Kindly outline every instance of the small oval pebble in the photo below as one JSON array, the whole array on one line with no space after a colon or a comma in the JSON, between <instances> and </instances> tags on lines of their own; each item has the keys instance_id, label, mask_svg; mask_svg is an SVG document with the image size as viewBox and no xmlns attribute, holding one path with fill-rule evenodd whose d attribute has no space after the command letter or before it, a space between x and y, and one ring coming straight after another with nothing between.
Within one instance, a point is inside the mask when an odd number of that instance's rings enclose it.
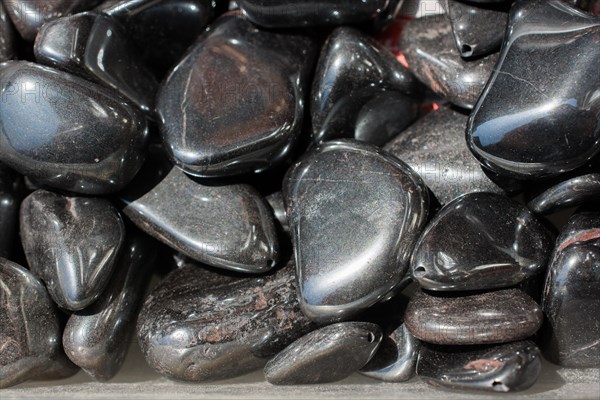
<instances>
[{"instance_id":1,"label":"small oval pebble","mask_svg":"<svg viewBox=\"0 0 600 400\"><path fill-rule=\"evenodd\" d=\"M509 392L526 390L536 382L542 369L540 351L532 341L520 341L511 343L489 346L438 346L426 344L421 348L417 369L418 376L427 383L440 388L493 391L494 392Z\"/></svg>"},{"instance_id":2,"label":"small oval pebble","mask_svg":"<svg viewBox=\"0 0 600 400\"><path fill-rule=\"evenodd\" d=\"M53 299L60 307L70 310L80 310L92 304L101 294L109 282L125 237L125 228L119 212L106 200L97 198L67 197L44 190L37 190L26 198L21 205L20 222L20 235L30 269L45 282Z\"/></svg>"},{"instance_id":3,"label":"small oval pebble","mask_svg":"<svg viewBox=\"0 0 600 400\"><path fill-rule=\"evenodd\" d=\"M123 212L141 229L158 240L194 259L216 267L243 272L254 273L266 272L275 266L279 258L279 244L273 214L266 202L254 188L246 184L233 184L225 185L211 182L199 183L159 157L151 157L142 172L130 186L120 195L125 205Z\"/></svg>"},{"instance_id":4,"label":"small oval pebble","mask_svg":"<svg viewBox=\"0 0 600 400\"><path fill-rule=\"evenodd\" d=\"M439 211L427 226L415 248L412 258L411 267L412 276L423 287L430 290L443 291L478 290L512 286L539 274L547 264L553 244L553 236L543 224L524 206L502 195L487 193L473 193L459 197Z\"/></svg>"},{"instance_id":5,"label":"small oval pebble","mask_svg":"<svg viewBox=\"0 0 600 400\"><path fill-rule=\"evenodd\" d=\"M381 329L375 324L362 322L346 322L327 326L316 330L302 337L290 345L269 361L265 367L265 375L268 382L277 385L289 385L310 384L334 382L345 378L357 371L368 362L375 353L382 339Z\"/></svg>"},{"instance_id":6,"label":"small oval pebble","mask_svg":"<svg viewBox=\"0 0 600 400\"><path fill-rule=\"evenodd\" d=\"M406 325L410 332L419 339L429 343L447 345L463 345L501 343L525 339L535 334L542 324L543 318L541 307L529 296L518 289L507 289L498 291L476 294L461 294L450 297L437 294L429 294L421 290L416 293L409 303L406 313Z\"/></svg>"}]
</instances>

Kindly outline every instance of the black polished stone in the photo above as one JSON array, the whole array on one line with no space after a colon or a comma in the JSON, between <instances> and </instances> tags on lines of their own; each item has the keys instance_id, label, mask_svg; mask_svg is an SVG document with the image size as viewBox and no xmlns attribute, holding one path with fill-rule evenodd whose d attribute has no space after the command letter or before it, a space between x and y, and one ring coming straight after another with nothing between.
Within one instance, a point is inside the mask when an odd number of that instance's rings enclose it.
<instances>
[{"instance_id":1,"label":"black polished stone","mask_svg":"<svg viewBox=\"0 0 600 400\"><path fill-rule=\"evenodd\" d=\"M29 267L34 274L44 281L53 300L61 307L68 310L81 310L96 301L109 282L125 237L125 227L118 211L106 200L97 198L67 197L39 189L24 199L21 206L20 225L21 239Z\"/></svg>"},{"instance_id":2,"label":"black polished stone","mask_svg":"<svg viewBox=\"0 0 600 400\"><path fill-rule=\"evenodd\" d=\"M465 293L456 295L427 293L421 290L416 292L408 305L405 318L407 327L414 336L425 342L443 345L467 345L501 343L525 339L535 334L542 324L543 316L540 306L528 295L518 289L507 289L498 291L472 294Z\"/></svg>"},{"instance_id":3,"label":"black polished stone","mask_svg":"<svg viewBox=\"0 0 600 400\"><path fill-rule=\"evenodd\" d=\"M392 54L364 33L350 27L342 27L334 30L327 40L321 52L314 78L311 96L312 141L317 144L328 140L347 137L356 139L380 146L409 125L416 118L418 110L418 102L406 95L415 95L420 85L408 70L400 64Z\"/></svg>"},{"instance_id":4,"label":"black polished stone","mask_svg":"<svg viewBox=\"0 0 600 400\"><path fill-rule=\"evenodd\" d=\"M455 0L445 0L445 6L446 14L452 25L452 31L456 47L460 54L464 58L475 58L491 54L499 50L504 38L508 17L508 12L509 6L503 5L499 7L495 5L491 7L479 5L470 4Z\"/></svg>"},{"instance_id":5,"label":"black polished stone","mask_svg":"<svg viewBox=\"0 0 600 400\"><path fill-rule=\"evenodd\" d=\"M284 180L283 191L296 259L300 303L305 314L317 322L327 322L348 319L381 300L398 286L404 277L413 247L426 221L428 212L428 192L421 179L403 162L373 146L350 140L341 140L320 144L289 170Z\"/></svg>"},{"instance_id":6,"label":"black polished stone","mask_svg":"<svg viewBox=\"0 0 600 400\"><path fill-rule=\"evenodd\" d=\"M225 276L206 270L201 266L188 265L171 272L150 295L146 300L138 321L138 338L148 364L158 372L172 379L201 382L235 377L263 367L269 359L295 340L311 330L314 326L302 315L295 292L293 265L288 265L273 275L256 278L240 278Z\"/></svg>"},{"instance_id":7,"label":"black polished stone","mask_svg":"<svg viewBox=\"0 0 600 400\"><path fill-rule=\"evenodd\" d=\"M384 337L382 342L374 356L358 373L376 379L388 382L402 382L407 381L414 376L419 352L422 343L412 335L407 329L405 324L401 324L388 336Z\"/></svg>"},{"instance_id":8,"label":"black polished stone","mask_svg":"<svg viewBox=\"0 0 600 400\"><path fill-rule=\"evenodd\" d=\"M542 331L545 356L553 362L565 367L588 368L600 368L600 360L600 292L598 288L600 284L600 211L582 211L571 217L558 238L551 262L550 262L543 295L542 307L547 319Z\"/></svg>"},{"instance_id":9,"label":"black polished stone","mask_svg":"<svg viewBox=\"0 0 600 400\"><path fill-rule=\"evenodd\" d=\"M238 5L246 16L257 25L272 28L310 27L364 24L389 20L397 13L402 2L398 0L296 0L292 1L270 0L237 0Z\"/></svg>"},{"instance_id":10,"label":"black polished stone","mask_svg":"<svg viewBox=\"0 0 600 400\"><path fill-rule=\"evenodd\" d=\"M139 111L111 90L92 83L76 76L32 63L18 61L0 65L0 92L2 96L0 103L0 161L39 183L57 188L85 194L99 194L117 191L127 184L136 174L143 162L148 133L145 119Z\"/></svg>"},{"instance_id":11,"label":"black polished stone","mask_svg":"<svg viewBox=\"0 0 600 400\"><path fill-rule=\"evenodd\" d=\"M68 357L96 380L104 381L112 378L122 366L135 331L136 318L141 307L146 287L150 279L157 253L155 242L146 236L130 229L114 273L106 289L98 300L89 307L71 315L63 333L63 344Z\"/></svg>"},{"instance_id":12,"label":"black polished stone","mask_svg":"<svg viewBox=\"0 0 600 400\"><path fill-rule=\"evenodd\" d=\"M145 63L156 72L159 76L163 75L179 61L188 47L191 46L217 12L216 5L225 1L199 0L123 0L109 3L101 6L99 10L109 15L119 22L125 30L128 37L138 48Z\"/></svg>"},{"instance_id":13,"label":"black polished stone","mask_svg":"<svg viewBox=\"0 0 600 400\"><path fill-rule=\"evenodd\" d=\"M436 93L455 105L469 109L473 108L492 72L498 57L497 53L472 61L464 60L456 48L452 35L452 27L449 20L436 16L426 16L409 22L405 26L401 37L400 50L404 55L410 71L423 83Z\"/></svg>"},{"instance_id":14,"label":"black polished stone","mask_svg":"<svg viewBox=\"0 0 600 400\"><path fill-rule=\"evenodd\" d=\"M16 36L16 32L13 25L11 20L6 12L4 5L2 1L0 1L0 63L7 61L14 58L16 52L17 40Z\"/></svg>"},{"instance_id":15,"label":"black polished stone","mask_svg":"<svg viewBox=\"0 0 600 400\"><path fill-rule=\"evenodd\" d=\"M273 214L266 202L252 186L245 184L216 185L197 182L175 167L165 166L159 158L150 159L140 176L120 195L125 205L123 212L141 229L158 240L194 259L215 267L250 273L260 273L268 271L279 261L279 246Z\"/></svg>"},{"instance_id":16,"label":"black polished stone","mask_svg":"<svg viewBox=\"0 0 600 400\"><path fill-rule=\"evenodd\" d=\"M4 0L3 3L12 21L20 34L25 40L30 41L34 40L39 29L46 23L64 16L91 9L102 0Z\"/></svg>"},{"instance_id":17,"label":"black polished stone","mask_svg":"<svg viewBox=\"0 0 600 400\"><path fill-rule=\"evenodd\" d=\"M267 31L257 28L240 15L232 14L219 18L199 40L164 82L158 97L157 106L165 148L175 164L190 174L203 177L226 176L265 170L288 157L300 133L304 111L304 96L316 51L316 42L306 34Z\"/></svg>"},{"instance_id":18,"label":"black polished stone","mask_svg":"<svg viewBox=\"0 0 600 400\"><path fill-rule=\"evenodd\" d=\"M478 390L498 392L510 392L526 390L535 384L542 369L540 351L532 341L522 341L491 346L446 346L424 345L420 353L417 369L418 376L427 383L436 387L463 390Z\"/></svg>"},{"instance_id":19,"label":"black polished stone","mask_svg":"<svg viewBox=\"0 0 600 400\"><path fill-rule=\"evenodd\" d=\"M449 108L443 107L424 116L385 145L384 149L406 163L418 173L435 196L439 203L443 205L461 195L474 192L491 192L500 194L504 193L501 187L494 183L483 170L478 160L473 156L465 142L464 131L468 116Z\"/></svg>"},{"instance_id":20,"label":"black polished stone","mask_svg":"<svg viewBox=\"0 0 600 400\"><path fill-rule=\"evenodd\" d=\"M267 363L264 370L266 379L269 383L277 385L292 385L326 383L342 380L356 372L368 362L374 355L382 339L381 329L376 324L363 322L343 322L321 328L309 333L291 344Z\"/></svg>"},{"instance_id":21,"label":"black polished stone","mask_svg":"<svg viewBox=\"0 0 600 400\"><path fill-rule=\"evenodd\" d=\"M84 13L55 20L44 25L40 30L35 42L34 49L36 60L40 63L83 76L116 90L146 112L154 111L154 99L158 87L158 83L152 73L145 65L134 44L129 40L124 29L109 16L92 13Z\"/></svg>"},{"instance_id":22,"label":"black polished stone","mask_svg":"<svg viewBox=\"0 0 600 400\"><path fill-rule=\"evenodd\" d=\"M43 284L26 269L5 259L0 258L0 325L1 329L0 342L0 388L11 386L36 377L52 366L54 361L62 351L60 338L61 332L57 310Z\"/></svg>"},{"instance_id":23,"label":"black polished stone","mask_svg":"<svg viewBox=\"0 0 600 400\"><path fill-rule=\"evenodd\" d=\"M13 253L15 240L17 236L20 203L24 195L24 185L22 176L21 176L0 163L0 257L7 258Z\"/></svg>"},{"instance_id":24,"label":"black polished stone","mask_svg":"<svg viewBox=\"0 0 600 400\"><path fill-rule=\"evenodd\" d=\"M566 208L578 206L587 203L597 202L600 198L600 173L593 173L575 177L555 185L549 188L537 196L528 203L528 206L533 212L541 214L548 214Z\"/></svg>"},{"instance_id":25,"label":"black polished stone","mask_svg":"<svg viewBox=\"0 0 600 400\"><path fill-rule=\"evenodd\" d=\"M411 272L413 279L426 289L442 291L462 291L490 289L511 286L540 274L546 265L551 253L554 239L551 233L534 215L528 208L502 195L487 193L472 193L458 198L444 207L430 222L416 245L411 262Z\"/></svg>"},{"instance_id":26,"label":"black polished stone","mask_svg":"<svg viewBox=\"0 0 600 400\"><path fill-rule=\"evenodd\" d=\"M597 95L600 79L598 71L600 23L600 17L574 8L559 0L518 1L511 9L507 36L496 68L469 119L467 130L467 140L472 151L487 167L500 174L526 179L554 176L584 165L600 151L600 125L597 118L600 113L600 101ZM555 68L566 60L572 60L567 68Z\"/></svg>"}]
</instances>

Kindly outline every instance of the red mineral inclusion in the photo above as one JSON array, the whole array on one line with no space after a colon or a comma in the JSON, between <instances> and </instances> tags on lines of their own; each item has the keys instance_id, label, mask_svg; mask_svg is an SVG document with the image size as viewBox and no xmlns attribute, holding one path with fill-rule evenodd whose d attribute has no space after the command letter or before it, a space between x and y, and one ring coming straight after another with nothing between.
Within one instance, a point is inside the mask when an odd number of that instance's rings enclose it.
<instances>
[{"instance_id":1,"label":"red mineral inclusion","mask_svg":"<svg viewBox=\"0 0 600 400\"><path fill-rule=\"evenodd\" d=\"M465 365L464 368L466 370L475 370L479 372L487 372L503 367L504 363L496 360L488 359L477 359L479 360L474 360Z\"/></svg>"},{"instance_id":2,"label":"red mineral inclusion","mask_svg":"<svg viewBox=\"0 0 600 400\"><path fill-rule=\"evenodd\" d=\"M591 229L580 232L574 236L570 239L561 244L558 250L561 251L573 244L579 242L584 242L596 239L600 239L600 229L596 228L595 229Z\"/></svg>"}]
</instances>

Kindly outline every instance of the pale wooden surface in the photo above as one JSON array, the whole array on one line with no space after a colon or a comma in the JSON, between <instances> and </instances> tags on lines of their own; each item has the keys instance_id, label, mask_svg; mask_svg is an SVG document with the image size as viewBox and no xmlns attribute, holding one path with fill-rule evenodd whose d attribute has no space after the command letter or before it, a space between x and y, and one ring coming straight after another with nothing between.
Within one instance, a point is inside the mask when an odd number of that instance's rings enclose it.
<instances>
[{"instance_id":1,"label":"pale wooden surface","mask_svg":"<svg viewBox=\"0 0 600 400\"><path fill-rule=\"evenodd\" d=\"M388 384L357 375L335 384L287 387L272 386L263 380L262 371L231 380L206 384L187 384L173 382L161 377L147 366L136 344L134 344L122 370L113 380L103 383L94 382L82 372L67 380L46 382L30 382L11 388L0 390L0 400L17 399L165 399L173 400L184 399L272 399L280 398L291 399L322 399L326 398L343 399L472 399L500 398L515 399L583 399L596 400L600 399L600 369L576 370L560 369L545 361L542 376L536 385L528 391L514 394L488 394L481 392L468 393L437 390L423 383L417 377L406 383Z\"/></svg>"}]
</instances>

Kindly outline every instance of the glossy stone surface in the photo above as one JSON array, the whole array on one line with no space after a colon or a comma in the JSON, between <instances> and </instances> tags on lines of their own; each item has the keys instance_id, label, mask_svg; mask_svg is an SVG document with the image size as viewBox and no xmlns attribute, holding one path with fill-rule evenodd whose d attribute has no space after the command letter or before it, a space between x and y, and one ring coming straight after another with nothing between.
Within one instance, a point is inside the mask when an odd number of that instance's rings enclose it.
<instances>
[{"instance_id":1,"label":"glossy stone surface","mask_svg":"<svg viewBox=\"0 0 600 400\"><path fill-rule=\"evenodd\" d=\"M421 379L427 383L437 387L464 390L480 390L498 392L509 392L526 390L536 382L542 369L540 351L534 343L529 340L491 346L445 346L425 345L421 350L417 369L417 373Z\"/></svg>"},{"instance_id":2,"label":"glossy stone surface","mask_svg":"<svg viewBox=\"0 0 600 400\"><path fill-rule=\"evenodd\" d=\"M458 198L444 207L430 222L416 245L411 262L411 275L425 289L444 291L457 291L490 289L515 285L538 274L545 268L553 246L553 236L543 224L524 206L504 196L490 193L472 193Z\"/></svg>"},{"instance_id":3,"label":"glossy stone surface","mask_svg":"<svg viewBox=\"0 0 600 400\"><path fill-rule=\"evenodd\" d=\"M24 268L0 257L0 324L2 331L0 338L0 388L12 386L41 374L52 365L55 358L62 351L60 339L60 327L56 308L42 283Z\"/></svg>"},{"instance_id":4,"label":"glossy stone surface","mask_svg":"<svg viewBox=\"0 0 600 400\"><path fill-rule=\"evenodd\" d=\"M14 250L14 245L17 232L20 202L24 194L23 180L21 176L0 163L0 257L8 258Z\"/></svg>"},{"instance_id":5,"label":"glossy stone surface","mask_svg":"<svg viewBox=\"0 0 600 400\"><path fill-rule=\"evenodd\" d=\"M238 0L237 3L245 15L253 22L260 26L273 28L309 27L363 24L378 20L385 20L396 13L402 1L394 0L363 0L359 1L349 0L299 0L283 2L279 0Z\"/></svg>"},{"instance_id":6,"label":"glossy stone surface","mask_svg":"<svg viewBox=\"0 0 600 400\"><path fill-rule=\"evenodd\" d=\"M276 192L272 194L265 197L265 201L266 200L273 211L276 220L280 226L283 231L289 233L289 226L287 218L286 210L284 202L282 192Z\"/></svg>"},{"instance_id":7,"label":"glossy stone surface","mask_svg":"<svg viewBox=\"0 0 600 400\"><path fill-rule=\"evenodd\" d=\"M414 376L419 352L422 343L412 335L407 329L405 324L402 324L388 336L383 338L382 342L374 356L359 372L362 375L388 382L406 382Z\"/></svg>"},{"instance_id":8,"label":"glossy stone surface","mask_svg":"<svg viewBox=\"0 0 600 400\"><path fill-rule=\"evenodd\" d=\"M138 337L141 347L150 366L163 375L176 380L202 382L235 377L263 367L269 359L295 340L311 330L313 326L302 314L295 294L293 265L288 265L273 275L256 278L239 278L219 275L195 265L188 265L171 272L147 298L138 321Z\"/></svg>"},{"instance_id":9,"label":"glossy stone surface","mask_svg":"<svg viewBox=\"0 0 600 400\"><path fill-rule=\"evenodd\" d=\"M135 331L136 319L142 304L144 292L152 274L153 266L157 254L155 242L141 233L130 230L111 281L102 295L93 305L81 311L76 312L70 317L63 334L63 342L65 351L71 360L82 368L94 379L104 381L112 378L118 371L123 363Z\"/></svg>"},{"instance_id":10,"label":"glossy stone surface","mask_svg":"<svg viewBox=\"0 0 600 400\"><path fill-rule=\"evenodd\" d=\"M479 162L470 151L465 142L464 131L468 116L449 108L444 107L436 111L431 112L421 118L386 144L384 149L406 163L418 173L435 196L439 203L443 205L461 195L474 192L489 192L503 194L502 188L492 181L481 167Z\"/></svg>"},{"instance_id":11,"label":"glossy stone surface","mask_svg":"<svg viewBox=\"0 0 600 400\"><path fill-rule=\"evenodd\" d=\"M11 20L6 12L4 5L2 1L0 1L0 63L7 61L15 57L16 49L16 33L13 25Z\"/></svg>"},{"instance_id":12,"label":"glossy stone surface","mask_svg":"<svg viewBox=\"0 0 600 400\"><path fill-rule=\"evenodd\" d=\"M541 326L543 319L542 309L530 296L518 289L506 289L492 292L470 294L464 293L456 295L427 293L421 290L416 292L408 305L405 318L407 327L414 336L425 342L443 345L465 345L503 343L525 339L533 335Z\"/></svg>"},{"instance_id":13,"label":"glossy stone surface","mask_svg":"<svg viewBox=\"0 0 600 400\"><path fill-rule=\"evenodd\" d=\"M426 16L409 22L405 26L401 36L400 49L404 55L410 71L423 83L436 93L455 105L468 109L473 108L492 72L498 58L498 54L492 54L476 60L470 61L464 60L456 48L453 40L451 23L447 19L436 16Z\"/></svg>"},{"instance_id":14,"label":"glossy stone surface","mask_svg":"<svg viewBox=\"0 0 600 400\"><path fill-rule=\"evenodd\" d=\"M418 110L418 102L405 95L417 93L419 84L408 70L400 64L392 54L364 33L350 27L340 27L333 31L324 45L318 62L312 89L311 104L312 142L317 143L338 138L349 137L381 146L396 134L408 126L416 117Z\"/></svg>"},{"instance_id":15,"label":"glossy stone surface","mask_svg":"<svg viewBox=\"0 0 600 400\"><path fill-rule=\"evenodd\" d=\"M109 15L119 22L126 31L127 36L140 51L145 64L157 72L161 76L179 61L188 47L196 40L216 13L215 2L210 0L125 0L118 1L101 8L101 11Z\"/></svg>"},{"instance_id":16,"label":"glossy stone surface","mask_svg":"<svg viewBox=\"0 0 600 400\"><path fill-rule=\"evenodd\" d=\"M508 17L508 6L483 7L479 5L474 5L455 0L445 0L445 6L446 14L452 25L452 32L457 50L463 58L474 58L488 55L500 49L505 33Z\"/></svg>"},{"instance_id":17,"label":"glossy stone surface","mask_svg":"<svg viewBox=\"0 0 600 400\"><path fill-rule=\"evenodd\" d=\"M158 240L194 259L216 267L243 272L260 273L270 270L279 260L279 245L273 215L267 203L253 187L245 184L215 185L196 182L177 168L162 167L159 160L150 159L147 168L120 197L126 205L122 211L141 229Z\"/></svg>"},{"instance_id":18,"label":"glossy stone surface","mask_svg":"<svg viewBox=\"0 0 600 400\"><path fill-rule=\"evenodd\" d=\"M306 35L298 33L273 32L259 29L241 16L234 14L221 17L196 43L187 55L170 74L159 93L157 104L163 142L173 162L189 174L206 177L225 176L264 170L288 157L300 132L304 110L304 95L316 51L316 42Z\"/></svg>"},{"instance_id":19,"label":"glossy stone surface","mask_svg":"<svg viewBox=\"0 0 600 400\"><path fill-rule=\"evenodd\" d=\"M44 25L37 36L34 48L35 57L38 62L92 79L116 90L147 113L154 110L154 99L158 87L158 83L151 72L145 65L135 46L126 35L125 30L109 16L90 13L84 13L53 21Z\"/></svg>"},{"instance_id":20,"label":"glossy stone surface","mask_svg":"<svg viewBox=\"0 0 600 400\"><path fill-rule=\"evenodd\" d=\"M109 281L125 237L125 227L118 211L106 200L97 198L67 197L39 189L24 199L21 206L20 225L21 239L29 267L34 274L44 281L52 298L60 307L70 310L80 310L92 304L102 293Z\"/></svg>"},{"instance_id":21,"label":"glossy stone surface","mask_svg":"<svg viewBox=\"0 0 600 400\"><path fill-rule=\"evenodd\" d=\"M542 303L547 323L542 330L545 356L553 362L566 367L584 368L589 367L600 368L600 319L600 295L598 288L600 281L600 211L584 211L572 216L558 238L551 262L548 269Z\"/></svg>"},{"instance_id":22,"label":"glossy stone surface","mask_svg":"<svg viewBox=\"0 0 600 400\"><path fill-rule=\"evenodd\" d=\"M48 22L61 17L90 9L102 0L5 0L3 2L11 19L21 36L28 41L33 41L37 33L41 26Z\"/></svg>"},{"instance_id":23,"label":"glossy stone surface","mask_svg":"<svg viewBox=\"0 0 600 400\"><path fill-rule=\"evenodd\" d=\"M407 270L410 254L427 218L428 208L428 193L421 179L403 162L373 146L354 141L340 140L321 144L290 168L284 180L283 191L296 259L300 301L304 314L319 323L348 319L376 303L400 284Z\"/></svg>"},{"instance_id":24,"label":"glossy stone surface","mask_svg":"<svg viewBox=\"0 0 600 400\"><path fill-rule=\"evenodd\" d=\"M559 0L536 0L516 3L511 9L508 29L510 33L505 41L497 66L469 119L467 130L467 138L470 148L483 164L497 173L524 179L554 176L572 170L585 164L600 151L600 125L597 118L600 113L600 99L597 95L600 79L598 72L600 17L576 9ZM569 68L557 69L552 66L565 60L574 60ZM530 62L536 63L537 68L530 68Z\"/></svg>"},{"instance_id":25,"label":"glossy stone surface","mask_svg":"<svg viewBox=\"0 0 600 400\"><path fill-rule=\"evenodd\" d=\"M357 371L369 361L375 353L381 341L382 337L380 328L375 324L363 322L345 322L327 326L313 331L294 342L269 361L265 367L265 374L267 382L277 385L290 385L327 383L341 380L351 375Z\"/></svg>"},{"instance_id":26,"label":"glossy stone surface","mask_svg":"<svg viewBox=\"0 0 600 400\"><path fill-rule=\"evenodd\" d=\"M79 367L73 363L71 361L64 352L61 350L58 356L54 360L50 367L40 374L35 377L34 380L39 381L54 380L58 380L65 379L71 377L80 371Z\"/></svg>"},{"instance_id":27,"label":"glossy stone surface","mask_svg":"<svg viewBox=\"0 0 600 400\"><path fill-rule=\"evenodd\" d=\"M528 206L533 212L541 214L548 214L566 208L578 206L587 202L591 203L600 200L600 174L593 173L572 178L551 187L544 191L529 202Z\"/></svg>"},{"instance_id":28,"label":"glossy stone surface","mask_svg":"<svg viewBox=\"0 0 600 400\"><path fill-rule=\"evenodd\" d=\"M3 99L0 103L0 161L19 172L42 184L57 188L85 194L101 194L119 190L133 178L143 163L148 132L143 115L114 92L75 76L36 64L18 61L0 65L0 93Z\"/></svg>"}]
</instances>

